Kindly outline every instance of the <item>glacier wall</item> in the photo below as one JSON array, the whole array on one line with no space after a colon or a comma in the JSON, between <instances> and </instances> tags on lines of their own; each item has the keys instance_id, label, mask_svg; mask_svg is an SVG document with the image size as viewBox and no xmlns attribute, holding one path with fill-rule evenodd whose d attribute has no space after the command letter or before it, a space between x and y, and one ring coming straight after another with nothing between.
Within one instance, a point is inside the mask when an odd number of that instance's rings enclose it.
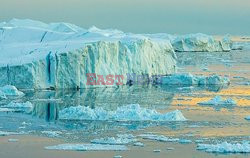
<instances>
[{"instance_id":1,"label":"glacier wall","mask_svg":"<svg viewBox=\"0 0 250 158\"><path fill-rule=\"evenodd\" d=\"M124 75L123 83L126 84L127 81L126 76L127 73L146 74L150 76L161 74L159 75L171 74L175 72L175 67L176 63L175 58L175 54L171 45L170 42L164 41L158 41L158 42L145 39L140 40L128 41L102 41L86 43L81 48L70 51L62 52L51 51L42 59L36 60L31 62L18 65L8 65L0 67L0 86L10 84L22 89L42 89L53 88L57 89L64 88L71 88L75 89L80 88L86 88L87 78L86 73L94 73L105 76L110 74L115 75Z\"/></svg>"}]
</instances>

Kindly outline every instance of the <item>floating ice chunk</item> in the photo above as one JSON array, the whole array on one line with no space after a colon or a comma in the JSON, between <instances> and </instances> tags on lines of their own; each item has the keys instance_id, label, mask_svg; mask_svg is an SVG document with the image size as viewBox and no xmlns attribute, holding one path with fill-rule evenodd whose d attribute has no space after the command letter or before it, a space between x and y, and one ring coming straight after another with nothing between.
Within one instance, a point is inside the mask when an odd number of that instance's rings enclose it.
<instances>
[{"instance_id":1,"label":"floating ice chunk","mask_svg":"<svg viewBox=\"0 0 250 158\"><path fill-rule=\"evenodd\" d=\"M250 120L250 116L248 116L244 118L247 120Z\"/></svg>"},{"instance_id":2,"label":"floating ice chunk","mask_svg":"<svg viewBox=\"0 0 250 158\"><path fill-rule=\"evenodd\" d=\"M233 100L231 98L223 100L221 96L215 96L215 97L208 101L206 101L198 103L200 105L231 105L235 106L237 103Z\"/></svg>"},{"instance_id":3,"label":"floating ice chunk","mask_svg":"<svg viewBox=\"0 0 250 158\"><path fill-rule=\"evenodd\" d=\"M17 103L13 101L8 104L1 107L6 108L13 109L13 111L18 111L29 112L31 111L33 107L32 103L28 101L24 103Z\"/></svg>"},{"instance_id":4,"label":"floating ice chunk","mask_svg":"<svg viewBox=\"0 0 250 158\"><path fill-rule=\"evenodd\" d=\"M122 158L122 156L121 155L117 155L112 158Z\"/></svg>"},{"instance_id":5,"label":"floating ice chunk","mask_svg":"<svg viewBox=\"0 0 250 158\"><path fill-rule=\"evenodd\" d=\"M180 138L179 143L185 144L192 143L192 141L187 139L181 139Z\"/></svg>"},{"instance_id":6,"label":"floating ice chunk","mask_svg":"<svg viewBox=\"0 0 250 158\"><path fill-rule=\"evenodd\" d=\"M161 150L160 149L157 149L153 150L153 152L161 152Z\"/></svg>"},{"instance_id":7,"label":"floating ice chunk","mask_svg":"<svg viewBox=\"0 0 250 158\"><path fill-rule=\"evenodd\" d=\"M144 147L144 144L141 142L135 142L133 145L135 146Z\"/></svg>"},{"instance_id":8,"label":"floating ice chunk","mask_svg":"<svg viewBox=\"0 0 250 158\"><path fill-rule=\"evenodd\" d=\"M222 77L217 75L205 76L193 75L189 73L185 74L174 74L162 77L159 81L158 83L165 85L179 85L181 86L186 85L184 86L200 85L206 86L213 85L227 85L231 82L230 81L227 77Z\"/></svg>"},{"instance_id":9,"label":"floating ice chunk","mask_svg":"<svg viewBox=\"0 0 250 158\"><path fill-rule=\"evenodd\" d=\"M147 134L138 135L144 139L154 140L164 142L176 142L180 140L177 138L171 138L161 135Z\"/></svg>"},{"instance_id":10,"label":"floating ice chunk","mask_svg":"<svg viewBox=\"0 0 250 158\"><path fill-rule=\"evenodd\" d=\"M203 140L195 140L195 143L203 143L205 141Z\"/></svg>"},{"instance_id":11,"label":"floating ice chunk","mask_svg":"<svg viewBox=\"0 0 250 158\"><path fill-rule=\"evenodd\" d=\"M91 140L91 143L98 144L103 144L118 145L123 145L131 143L137 141L136 139L132 139L124 137L117 137L119 138L111 137L106 137L108 138L103 138L95 139Z\"/></svg>"},{"instance_id":12,"label":"floating ice chunk","mask_svg":"<svg viewBox=\"0 0 250 158\"><path fill-rule=\"evenodd\" d=\"M168 147L167 150L174 150L174 148L172 147Z\"/></svg>"},{"instance_id":13,"label":"floating ice chunk","mask_svg":"<svg viewBox=\"0 0 250 158\"><path fill-rule=\"evenodd\" d=\"M15 110L8 108L0 108L0 112L14 112Z\"/></svg>"},{"instance_id":14,"label":"floating ice chunk","mask_svg":"<svg viewBox=\"0 0 250 158\"><path fill-rule=\"evenodd\" d=\"M14 86L10 85L5 85L7 86L0 87L0 91L2 91L6 96L20 96L24 95L24 93L20 91ZM1 95L1 92L0 93Z\"/></svg>"},{"instance_id":15,"label":"floating ice chunk","mask_svg":"<svg viewBox=\"0 0 250 158\"><path fill-rule=\"evenodd\" d=\"M20 140L18 139L8 139L8 142L18 142Z\"/></svg>"},{"instance_id":16,"label":"floating ice chunk","mask_svg":"<svg viewBox=\"0 0 250 158\"><path fill-rule=\"evenodd\" d=\"M18 132L20 133L16 132L10 132L4 131L0 131L0 136L4 136L15 135L26 134L23 132Z\"/></svg>"},{"instance_id":17,"label":"floating ice chunk","mask_svg":"<svg viewBox=\"0 0 250 158\"><path fill-rule=\"evenodd\" d=\"M61 133L62 135L62 132L60 131L41 131L41 133L47 135L49 137L59 137Z\"/></svg>"},{"instance_id":18,"label":"floating ice chunk","mask_svg":"<svg viewBox=\"0 0 250 158\"><path fill-rule=\"evenodd\" d=\"M198 150L203 150L207 152L222 153L250 153L250 143L248 142L244 142L240 144L241 143L233 144L226 142L224 142L220 144L198 144L197 149Z\"/></svg>"},{"instance_id":19,"label":"floating ice chunk","mask_svg":"<svg viewBox=\"0 0 250 158\"><path fill-rule=\"evenodd\" d=\"M45 147L45 149L52 150L65 150L82 151L124 151L129 150L126 146L122 145L111 145L95 144L58 144L60 145L50 146Z\"/></svg>"},{"instance_id":20,"label":"floating ice chunk","mask_svg":"<svg viewBox=\"0 0 250 158\"><path fill-rule=\"evenodd\" d=\"M79 106L66 108L60 111L59 112L59 119L84 120L107 120L128 121L186 121L186 119L179 110L177 110L163 114L159 113L155 110L148 109L144 108L141 108L139 104L132 104L126 106L118 107L116 111L107 111L102 108L97 107L99 108L92 109L88 107Z\"/></svg>"}]
</instances>

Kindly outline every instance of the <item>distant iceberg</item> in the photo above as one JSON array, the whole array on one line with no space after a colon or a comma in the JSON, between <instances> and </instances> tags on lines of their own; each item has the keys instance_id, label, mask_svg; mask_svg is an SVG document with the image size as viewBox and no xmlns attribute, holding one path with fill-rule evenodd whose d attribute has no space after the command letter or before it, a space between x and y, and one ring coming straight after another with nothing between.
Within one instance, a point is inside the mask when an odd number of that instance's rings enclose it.
<instances>
[{"instance_id":1,"label":"distant iceberg","mask_svg":"<svg viewBox=\"0 0 250 158\"><path fill-rule=\"evenodd\" d=\"M0 87L0 96L4 97L5 96L20 96L24 95L24 93L18 90L15 86L10 85L6 85L2 87Z\"/></svg>"},{"instance_id":2,"label":"distant iceberg","mask_svg":"<svg viewBox=\"0 0 250 158\"><path fill-rule=\"evenodd\" d=\"M182 74L174 74L166 76L161 77L158 81L159 84L166 85L171 85L188 86L198 85L202 86L217 85L226 85L230 84L230 80L226 77L219 76L214 74L210 76L193 75L189 73L185 74L186 73Z\"/></svg>"},{"instance_id":3,"label":"distant iceberg","mask_svg":"<svg viewBox=\"0 0 250 158\"><path fill-rule=\"evenodd\" d=\"M225 36L222 40L218 40L214 39L214 37L207 35L199 33L197 34L191 34L177 37L171 42L175 51L182 52L213 52L230 51L232 47L232 42L228 36Z\"/></svg>"},{"instance_id":4,"label":"distant iceberg","mask_svg":"<svg viewBox=\"0 0 250 158\"><path fill-rule=\"evenodd\" d=\"M118 107L117 110L113 111L107 111L100 107L98 107L94 109L88 108L90 107L79 106L66 108L60 111L59 112L59 119L81 120L106 120L127 121L185 121L187 120L179 110L177 110L163 114L159 113L155 110L148 109L140 107L140 105L138 104L132 104L126 106Z\"/></svg>"}]
</instances>

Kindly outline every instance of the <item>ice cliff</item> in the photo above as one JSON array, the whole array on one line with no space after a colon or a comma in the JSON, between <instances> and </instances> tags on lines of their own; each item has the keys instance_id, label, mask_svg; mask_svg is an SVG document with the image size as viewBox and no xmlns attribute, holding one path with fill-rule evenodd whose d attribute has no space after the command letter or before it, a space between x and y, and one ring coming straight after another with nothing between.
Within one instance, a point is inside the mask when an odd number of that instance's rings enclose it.
<instances>
[{"instance_id":1,"label":"ice cliff","mask_svg":"<svg viewBox=\"0 0 250 158\"><path fill-rule=\"evenodd\" d=\"M103 30L95 27L84 29L72 24L66 23L54 23L46 24L38 21L13 19L8 22L0 22L0 86L7 85L13 85L21 89L70 88L83 88L87 87L87 73L93 73L104 76L111 75L124 75L122 82L124 85L127 81L127 73L134 73L138 75L167 75L175 73L176 67L176 58L175 51L230 51L230 41L227 37L221 41L214 40L213 37L201 34L197 34L184 36L174 36L166 34L139 34L125 33L121 31L112 29Z\"/></svg>"},{"instance_id":2,"label":"ice cliff","mask_svg":"<svg viewBox=\"0 0 250 158\"><path fill-rule=\"evenodd\" d=\"M124 75L123 83L126 83L126 74L131 73L152 75L157 74L171 74L175 72L175 53L169 40L154 40L140 35L128 34L115 30L101 30L93 27L88 30L83 29L71 24L63 23L56 23L46 24L38 21L14 19L6 23L1 23L0 28L0 86L11 84L18 88L33 89L56 88L82 88L86 87L87 78L86 73L96 73L96 75Z\"/></svg>"}]
</instances>

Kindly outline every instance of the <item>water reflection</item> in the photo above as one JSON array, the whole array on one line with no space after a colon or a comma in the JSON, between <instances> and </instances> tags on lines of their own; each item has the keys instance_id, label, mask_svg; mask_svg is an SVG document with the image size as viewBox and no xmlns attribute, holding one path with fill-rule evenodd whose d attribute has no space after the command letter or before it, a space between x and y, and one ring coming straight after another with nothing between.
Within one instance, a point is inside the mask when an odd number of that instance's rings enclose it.
<instances>
[{"instance_id":1,"label":"water reflection","mask_svg":"<svg viewBox=\"0 0 250 158\"><path fill-rule=\"evenodd\" d=\"M78 91L74 90L68 90L46 91L32 91L27 93L26 99L31 101L34 106L32 113L32 115L41 118L45 119L47 121L53 121L58 119L58 112L62 109L71 106L75 106L79 105L84 106L88 106L92 108L98 107L102 107L106 110L116 110L120 106L131 104L140 104L141 107L145 107L151 109L165 109L169 108L176 94L187 93L199 91L210 90L209 88L203 87L187 87L161 86L156 86L149 85L145 86L126 86L114 88L96 88L82 89ZM222 87L216 87L216 91L220 90Z\"/></svg>"}]
</instances>

